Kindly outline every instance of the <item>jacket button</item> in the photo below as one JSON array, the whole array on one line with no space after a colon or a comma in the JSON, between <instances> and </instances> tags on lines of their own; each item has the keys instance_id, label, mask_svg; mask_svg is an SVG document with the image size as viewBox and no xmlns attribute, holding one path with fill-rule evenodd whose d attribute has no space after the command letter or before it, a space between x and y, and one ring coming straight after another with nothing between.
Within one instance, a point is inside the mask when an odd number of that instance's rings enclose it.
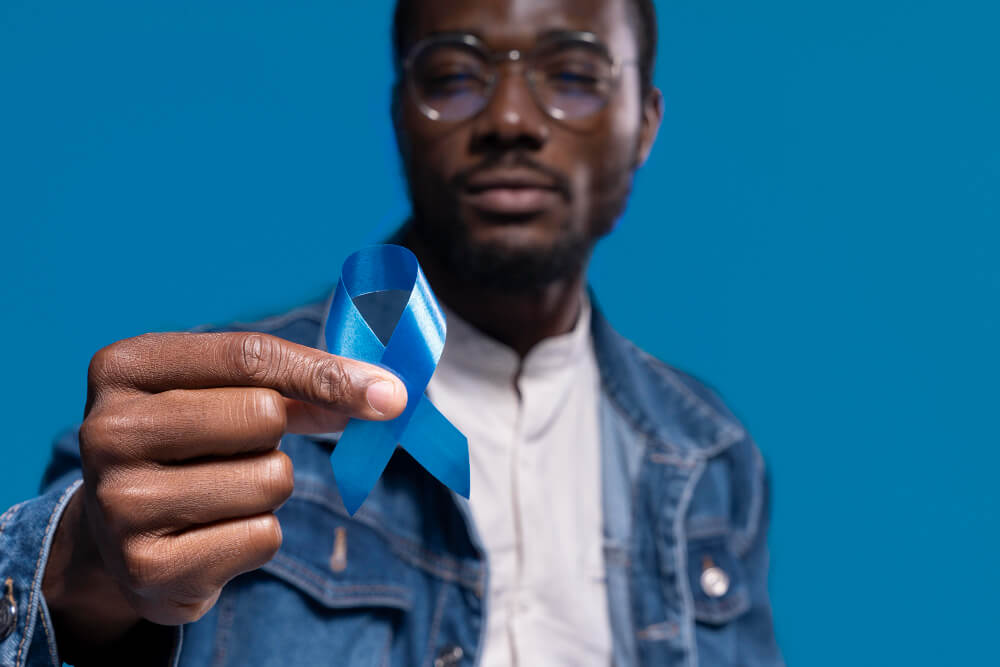
<instances>
[{"instance_id":1,"label":"jacket button","mask_svg":"<svg viewBox=\"0 0 1000 667\"><path fill-rule=\"evenodd\" d=\"M700 584L705 594L711 598L719 598L724 596L728 592L730 584L730 579L727 573L721 568L713 564L711 564L703 569L700 579Z\"/></svg>"},{"instance_id":2,"label":"jacket button","mask_svg":"<svg viewBox=\"0 0 1000 667\"><path fill-rule=\"evenodd\" d=\"M5 582L5 595L0 601L0 641L5 640L13 631L16 624L16 613L17 609L16 602L13 595L13 583L11 578L7 578Z\"/></svg>"},{"instance_id":3,"label":"jacket button","mask_svg":"<svg viewBox=\"0 0 1000 667\"><path fill-rule=\"evenodd\" d=\"M434 662L434 667L452 667L459 664L464 655L464 651L460 646L454 645L450 645L440 650Z\"/></svg>"}]
</instances>

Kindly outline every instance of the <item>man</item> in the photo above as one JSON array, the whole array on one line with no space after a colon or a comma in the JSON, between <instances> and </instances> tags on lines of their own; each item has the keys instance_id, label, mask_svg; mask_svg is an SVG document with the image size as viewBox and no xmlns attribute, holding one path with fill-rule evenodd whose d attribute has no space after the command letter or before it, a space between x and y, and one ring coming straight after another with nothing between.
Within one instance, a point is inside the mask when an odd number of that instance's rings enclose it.
<instances>
[{"instance_id":1,"label":"man","mask_svg":"<svg viewBox=\"0 0 1000 667\"><path fill-rule=\"evenodd\" d=\"M427 395L471 439L472 499L466 504L399 451L357 516L347 516L336 489L328 456L348 418L389 419L400 413L408 397L391 372L321 351L324 303L261 322L214 332L148 335L114 343L91 360L85 422L57 445L40 497L9 510L0 520L0 575L6 586L0 629L0 665L80 664L285 665L313 664L530 665L780 665L766 593L765 496L761 457L743 428L712 393L692 378L645 355L612 331L585 289L586 266L595 242L610 231L623 210L634 173L650 151L662 112L661 95L650 83L655 40L652 4L641 0L401 0L394 33L398 70L392 114L414 211L396 240L414 250L449 317L448 343Z\"/></svg>"}]
</instances>

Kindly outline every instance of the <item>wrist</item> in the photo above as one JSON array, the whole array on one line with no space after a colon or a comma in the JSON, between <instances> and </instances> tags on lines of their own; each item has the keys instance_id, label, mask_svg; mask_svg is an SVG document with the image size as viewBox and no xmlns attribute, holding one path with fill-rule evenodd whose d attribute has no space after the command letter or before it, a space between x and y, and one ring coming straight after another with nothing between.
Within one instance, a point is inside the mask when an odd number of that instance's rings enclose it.
<instances>
[{"instance_id":1,"label":"wrist","mask_svg":"<svg viewBox=\"0 0 1000 667\"><path fill-rule=\"evenodd\" d=\"M83 505L83 489L82 485L68 503L55 532L43 581L43 595L55 628L60 651L64 659L93 647L111 644L125 636L141 619L128 602L113 578L109 575L86 520Z\"/></svg>"}]
</instances>

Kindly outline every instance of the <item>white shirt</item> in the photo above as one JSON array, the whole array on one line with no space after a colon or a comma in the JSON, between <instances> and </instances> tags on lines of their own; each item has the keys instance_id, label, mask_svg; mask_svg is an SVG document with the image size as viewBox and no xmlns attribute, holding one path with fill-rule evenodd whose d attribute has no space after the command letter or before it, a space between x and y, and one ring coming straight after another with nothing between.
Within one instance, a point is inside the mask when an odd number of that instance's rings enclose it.
<instances>
[{"instance_id":1,"label":"white shirt","mask_svg":"<svg viewBox=\"0 0 1000 667\"><path fill-rule=\"evenodd\" d=\"M469 438L471 469L470 508L487 553L489 572L487 627L481 663L485 667L521 665L574 666L611 664L611 639L604 572L598 408L599 376L590 333L590 304L585 294L580 316L572 332L540 341L522 360L516 352L480 332L448 310L445 348L427 391L433 403Z\"/></svg>"}]
</instances>

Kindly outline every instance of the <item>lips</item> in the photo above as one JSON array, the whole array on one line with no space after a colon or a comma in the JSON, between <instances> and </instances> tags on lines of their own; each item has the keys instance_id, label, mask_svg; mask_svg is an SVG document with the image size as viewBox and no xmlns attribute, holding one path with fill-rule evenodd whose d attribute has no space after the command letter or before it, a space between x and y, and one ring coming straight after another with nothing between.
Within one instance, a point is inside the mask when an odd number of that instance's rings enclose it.
<instances>
[{"instance_id":1,"label":"lips","mask_svg":"<svg viewBox=\"0 0 1000 667\"><path fill-rule=\"evenodd\" d=\"M467 182L462 197L473 207L485 213L501 216L526 216L539 213L559 203L561 192L555 181L546 175L532 170L510 169L475 173Z\"/></svg>"}]
</instances>

